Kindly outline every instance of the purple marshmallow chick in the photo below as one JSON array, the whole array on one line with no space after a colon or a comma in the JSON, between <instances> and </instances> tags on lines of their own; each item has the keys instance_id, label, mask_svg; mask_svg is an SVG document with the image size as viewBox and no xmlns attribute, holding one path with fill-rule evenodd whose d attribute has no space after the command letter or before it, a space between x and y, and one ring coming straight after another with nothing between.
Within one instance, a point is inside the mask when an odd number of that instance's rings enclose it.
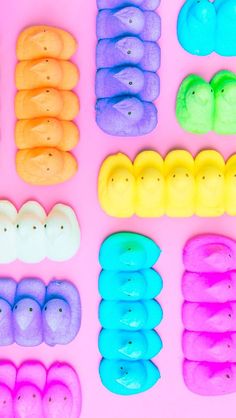
<instances>
[{"instance_id":1,"label":"purple marshmallow chick","mask_svg":"<svg viewBox=\"0 0 236 418\"><path fill-rule=\"evenodd\" d=\"M13 279L9 278L1 278L0 281L0 346L6 346L14 343L14 338L13 331L12 312L12 308L14 304L15 297L16 291L16 283Z\"/></svg>"},{"instance_id":2,"label":"purple marshmallow chick","mask_svg":"<svg viewBox=\"0 0 236 418\"><path fill-rule=\"evenodd\" d=\"M100 40L97 46L97 68L111 68L118 65L125 65L130 64L135 65L139 64L144 55L144 44L141 40L136 37L129 36L120 38Z\"/></svg>"},{"instance_id":3,"label":"purple marshmallow chick","mask_svg":"<svg viewBox=\"0 0 236 418\"><path fill-rule=\"evenodd\" d=\"M29 297L25 297L17 301L13 309L13 325L15 342L22 346L26 346L31 347L39 345L43 342L42 333L42 318L41 307L37 301Z\"/></svg>"},{"instance_id":4,"label":"purple marshmallow chick","mask_svg":"<svg viewBox=\"0 0 236 418\"><path fill-rule=\"evenodd\" d=\"M79 294L75 286L71 283L67 281L53 281L47 286L46 298L46 302L42 312L44 340L47 344L52 346L58 344L67 344L75 338L79 330L81 321L81 307Z\"/></svg>"},{"instance_id":5,"label":"purple marshmallow chick","mask_svg":"<svg viewBox=\"0 0 236 418\"><path fill-rule=\"evenodd\" d=\"M5 346L10 345L14 343L13 327L12 312L12 308L10 304L5 300L0 297L0 346Z\"/></svg>"},{"instance_id":6,"label":"purple marshmallow chick","mask_svg":"<svg viewBox=\"0 0 236 418\"><path fill-rule=\"evenodd\" d=\"M156 72L160 65L160 49L158 45L154 42L142 42L139 38L131 36L127 36L127 37L111 39L104 39L99 41L97 47L96 53L97 69L104 68L111 68L116 66L125 65L137 65L143 70Z\"/></svg>"},{"instance_id":7,"label":"purple marshmallow chick","mask_svg":"<svg viewBox=\"0 0 236 418\"><path fill-rule=\"evenodd\" d=\"M144 41L151 41L156 42L160 38L161 30L161 21L160 17L157 13L149 11L143 11L136 7L124 7L126 8L112 10L106 9L99 12L97 18L97 35L98 39L103 39L119 37L130 35L137 36Z\"/></svg>"},{"instance_id":8,"label":"purple marshmallow chick","mask_svg":"<svg viewBox=\"0 0 236 418\"><path fill-rule=\"evenodd\" d=\"M0 278L0 298L1 298L5 300L12 306L14 305L15 298L17 285L15 280L14 280L10 278Z\"/></svg>"},{"instance_id":9,"label":"purple marshmallow chick","mask_svg":"<svg viewBox=\"0 0 236 418\"><path fill-rule=\"evenodd\" d=\"M144 135L152 131L157 126L157 108L151 103L143 102L134 97L124 96L125 97L120 97L108 99L98 99L96 106L96 118L98 126L105 132L108 134L116 136L135 136Z\"/></svg>"},{"instance_id":10,"label":"purple marshmallow chick","mask_svg":"<svg viewBox=\"0 0 236 418\"><path fill-rule=\"evenodd\" d=\"M161 31L161 22L160 18L157 13L149 11L145 12L136 7L127 7L122 9L110 10L106 9L99 12L97 18L97 35L98 39L103 39L119 37L123 36L132 35L137 36L144 41L151 41L155 42L159 39Z\"/></svg>"},{"instance_id":11,"label":"purple marshmallow chick","mask_svg":"<svg viewBox=\"0 0 236 418\"><path fill-rule=\"evenodd\" d=\"M127 35L140 35L144 28L145 23L145 19L144 12L138 8L134 7L127 7L122 9L111 9L113 10L106 9L99 12L97 18L97 35L98 39L112 38Z\"/></svg>"},{"instance_id":12,"label":"purple marshmallow chick","mask_svg":"<svg viewBox=\"0 0 236 418\"><path fill-rule=\"evenodd\" d=\"M44 302L46 293L45 286L42 280L34 278L25 278L18 283L16 291L15 302L13 310L13 326L15 341L18 344L24 346L36 346L42 343L43 339L42 328L42 306Z\"/></svg>"},{"instance_id":13,"label":"purple marshmallow chick","mask_svg":"<svg viewBox=\"0 0 236 418\"><path fill-rule=\"evenodd\" d=\"M97 6L99 10L104 9L108 9L122 7L128 6L130 5L137 6L144 10L155 10L160 4L160 0L97 0Z\"/></svg>"},{"instance_id":14,"label":"purple marshmallow chick","mask_svg":"<svg viewBox=\"0 0 236 418\"><path fill-rule=\"evenodd\" d=\"M116 96L127 95L134 95L140 99L146 101L154 101L159 96L160 88L160 82L159 77L157 74L150 72L145 72L136 67L128 66L126 67L116 67L113 69L102 69L98 70L96 77L96 94L97 98L107 98Z\"/></svg>"}]
</instances>

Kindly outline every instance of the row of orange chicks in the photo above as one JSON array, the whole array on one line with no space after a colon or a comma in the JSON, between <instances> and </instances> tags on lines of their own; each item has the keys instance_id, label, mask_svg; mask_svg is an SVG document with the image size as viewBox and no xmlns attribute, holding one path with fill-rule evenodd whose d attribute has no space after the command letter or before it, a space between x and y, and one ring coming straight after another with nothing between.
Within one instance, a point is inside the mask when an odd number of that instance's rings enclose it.
<instances>
[{"instance_id":1,"label":"row of orange chicks","mask_svg":"<svg viewBox=\"0 0 236 418\"><path fill-rule=\"evenodd\" d=\"M15 111L17 119L15 134L16 145L18 149L16 157L16 166L18 174L25 182L35 185L52 185L64 182L72 177L77 172L77 161L70 151L77 145L79 138L79 129L73 121L79 112L79 101L77 95L72 91L78 83L79 75L77 67L69 60L76 51L77 45L75 40L69 33L57 28L45 26L35 26L25 29L20 35L17 42L17 55L18 61L15 76L17 91L15 102Z\"/></svg>"}]
</instances>

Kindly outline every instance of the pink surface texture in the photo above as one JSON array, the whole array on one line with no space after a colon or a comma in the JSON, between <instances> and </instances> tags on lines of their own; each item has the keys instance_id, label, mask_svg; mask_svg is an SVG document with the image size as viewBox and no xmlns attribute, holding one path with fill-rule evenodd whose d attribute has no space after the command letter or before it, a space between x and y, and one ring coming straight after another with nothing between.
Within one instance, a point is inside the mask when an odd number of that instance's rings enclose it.
<instances>
[{"instance_id":1,"label":"pink surface texture","mask_svg":"<svg viewBox=\"0 0 236 418\"><path fill-rule=\"evenodd\" d=\"M68 346L51 348L44 345L34 348L22 348L15 345L7 348L0 348L0 358L8 358L18 365L27 358L41 360L47 366L55 361L71 362L80 376L83 400L81 418L200 418L221 418L223 413L228 418L235 418L235 394L212 399L198 396L188 391L183 381L181 337L183 330L181 311L183 299L181 292L181 280L184 268L182 262L182 248L189 238L201 233L213 232L236 238L236 219L225 216L217 219L169 219L165 217L158 219L140 219L136 217L126 220L109 218L101 211L97 198L97 177L100 164L109 153L124 152L132 159L141 150L151 148L165 154L173 148L186 148L195 154L203 148L214 147L227 157L236 151L236 137L224 137L213 134L198 136L186 133L178 126L175 116L175 98L179 85L184 77L193 71L208 80L219 70L226 69L236 72L236 60L213 55L205 58L190 56L179 46L176 35L176 20L183 0L163 0L159 10L162 20L162 36L160 42L162 53L162 64L159 73L161 80L161 94L157 104L159 111L159 126L153 133L145 137L126 139L113 138L106 135L96 126L94 109L95 49L96 44L95 23L97 11L95 0L1 0L0 20L0 198L8 198L19 208L28 199L36 199L48 210L57 202L69 204L77 211L82 233L81 249L76 257L69 262L59 263L44 261L38 265L28 265L16 262L8 266L0 266L0 276L11 276L17 279L30 275L40 277L47 283L53 278L72 280L79 288L82 305L82 326L78 337ZM73 180L63 185L52 187L31 187L20 180L15 171L15 156L14 131L15 119L13 102L15 94L14 71L16 63L15 46L18 34L26 26L42 23L61 27L73 33L79 41L78 54L74 57L81 71L81 80L77 90L81 101L81 111L78 118L81 134L81 141L75 152L79 162L79 173ZM161 246L163 253L158 262L158 269L164 280L164 289L159 299L164 309L164 319L158 329L165 347L156 359L162 378L156 386L144 394L127 398L113 395L102 386L98 372L100 357L97 345L100 328L97 314L100 297L97 289L99 271L98 254L101 243L106 236L121 229L147 234Z\"/></svg>"}]
</instances>

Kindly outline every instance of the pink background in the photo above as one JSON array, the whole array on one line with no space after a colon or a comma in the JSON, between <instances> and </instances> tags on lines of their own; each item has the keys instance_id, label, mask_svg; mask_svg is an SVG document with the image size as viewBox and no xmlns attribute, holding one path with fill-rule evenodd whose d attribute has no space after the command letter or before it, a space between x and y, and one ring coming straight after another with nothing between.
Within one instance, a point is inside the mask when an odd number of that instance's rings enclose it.
<instances>
[{"instance_id":1,"label":"pink background","mask_svg":"<svg viewBox=\"0 0 236 418\"><path fill-rule=\"evenodd\" d=\"M177 220L164 218L153 220L136 218L121 220L107 217L100 208L97 199L97 177L100 164L108 154L122 151L132 158L143 148L153 148L164 154L172 148L184 147L195 153L202 148L213 147L219 150L227 157L236 150L236 142L234 137L223 138L212 134L201 136L190 135L182 131L175 120L175 96L181 80L189 73L195 72L209 80L219 69L230 69L236 72L236 60L213 55L206 58L193 57L181 49L176 38L176 19L183 0L163 0L159 11L162 18L162 37L160 42L162 51L161 82L161 94L158 103L160 125L151 135L135 139L120 139L107 136L100 131L95 122L94 106L95 102L94 89L95 63L94 58L96 42L95 29L96 7L95 0L1 0L0 27L0 123L1 131L0 154L0 198L10 199L19 208L27 199L37 199L48 210L58 201L72 205L77 212L82 232L81 252L73 260L60 264L46 261L36 265L28 265L18 262L0 268L0 275L7 275L19 279L27 275L39 276L47 282L52 278L68 278L76 283L81 293L83 314L81 331L75 341L68 346L51 348L44 345L30 349L14 346L0 350L0 357L13 359L18 364L26 358L39 358L48 365L55 360L69 361L76 367L81 380L83 399L82 418L203 418L221 418L223 413L228 418L235 418L235 395L215 398L205 398L189 393L182 380L181 323L181 309L182 299L180 286L183 269L181 258L182 248L188 238L201 232L220 232L236 238L236 220L228 217L216 219L197 219ZM60 186L44 188L31 187L21 181L15 172L14 117L14 94L15 44L18 33L26 26L45 23L64 28L73 33L80 44L75 60L80 68L82 78L77 90L81 100L81 110L78 120L81 131L81 140L76 152L80 167L78 175L70 182ZM120 230L129 230L146 234L155 239L163 251L157 267L164 279L164 289L159 299L164 309L164 319L159 329L164 345L163 351L155 360L160 369L162 378L154 388L143 394L127 398L113 395L102 386L98 373L100 357L97 346L97 339L100 327L97 317L97 310L100 299L96 288L100 269L98 262L98 253L101 242L108 234Z\"/></svg>"}]
</instances>

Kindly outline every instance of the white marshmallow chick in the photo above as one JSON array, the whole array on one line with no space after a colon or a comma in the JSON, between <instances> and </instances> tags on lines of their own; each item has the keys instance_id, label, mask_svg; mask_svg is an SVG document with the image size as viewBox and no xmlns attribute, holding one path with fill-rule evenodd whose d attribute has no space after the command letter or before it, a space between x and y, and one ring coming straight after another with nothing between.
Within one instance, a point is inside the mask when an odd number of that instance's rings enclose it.
<instances>
[{"instance_id":1,"label":"white marshmallow chick","mask_svg":"<svg viewBox=\"0 0 236 418\"><path fill-rule=\"evenodd\" d=\"M48 258L54 261L64 261L69 259L73 257L77 252L79 248L80 244L80 229L79 224L77 218L73 209L68 206L61 204L56 204L53 208L49 214L45 226L46 233L47 255Z\"/></svg>"},{"instance_id":2,"label":"white marshmallow chick","mask_svg":"<svg viewBox=\"0 0 236 418\"><path fill-rule=\"evenodd\" d=\"M46 242L45 230L44 226L46 221L46 213L42 206L37 202L33 201L29 201L20 208L22 209L19 210L16 222L17 246L17 253L18 259L26 263L37 263L45 259L46 255Z\"/></svg>"},{"instance_id":3,"label":"white marshmallow chick","mask_svg":"<svg viewBox=\"0 0 236 418\"><path fill-rule=\"evenodd\" d=\"M17 256L16 236L16 232L15 223L17 215L17 211L13 204L8 201L2 200L0 203L0 263L5 264L11 263L16 260Z\"/></svg>"}]
</instances>

